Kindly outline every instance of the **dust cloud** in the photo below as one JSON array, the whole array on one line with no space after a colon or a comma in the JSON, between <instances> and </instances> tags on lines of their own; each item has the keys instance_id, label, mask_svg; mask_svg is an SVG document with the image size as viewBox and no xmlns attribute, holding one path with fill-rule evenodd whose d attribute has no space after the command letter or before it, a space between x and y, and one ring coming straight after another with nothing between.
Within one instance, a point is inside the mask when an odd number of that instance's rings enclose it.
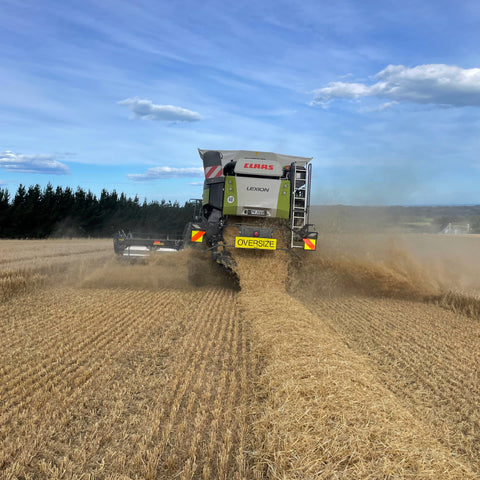
<instances>
[{"instance_id":1,"label":"dust cloud","mask_svg":"<svg viewBox=\"0 0 480 480\"><path fill-rule=\"evenodd\" d=\"M145 289L150 290L173 289L183 290L207 286L214 286L235 289L239 287L235 277L213 261L212 253L193 249L186 249L178 252L162 252L151 256L134 258L117 256L111 257L103 263L92 265L88 268L84 268L81 274L77 276L77 285L81 288L110 288Z\"/></svg>"},{"instance_id":2,"label":"dust cloud","mask_svg":"<svg viewBox=\"0 0 480 480\"><path fill-rule=\"evenodd\" d=\"M442 281L426 269L411 253L405 244L390 237L369 237L358 235L320 236L317 245L318 251L313 255L303 252L299 261L295 262L289 282L289 287L292 292L307 291L315 295L336 295L363 294L369 296L418 300L440 294L444 288Z\"/></svg>"},{"instance_id":3,"label":"dust cloud","mask_svg":"<svg viewBox=\"0 0 480 480\"><path fill-rule=\"evenodd\" d=\"M480 291L480 266L474 260L480 248L480 236L473 235L463 236L456 236L429 234L356 234L327 234L319 236L318 251L313 259L306 265L307 277L316 277L318 283L323 279L322 288L328 290L328 281L325 283L325 274L332 286L379 296L386 296L419 298L443 294L453 291L467 295L478 295Z\"/></svg>"},{"instance_id":4,"label":"dust cloud","mask_svg":"<svg viewBox=\"0 0 480 480\"><path fill-rule=\"evenodd\" d=\"M389 239L380 240L376 238L374 243L368 244L365 239L360 240L356 248L351 236L346 243L343 239L321 237L317 244L319 249L317 252L287 251L266 252L262 251L242 251L236 250L232 252L236 265L235 270L238 276L242 291L249 293L267 292L280 294L286 290L293 294L303 292L315 297L320 296L363 295L379 297L419 300L442 294L444 287L439 278L431 275L410 253L405 247Z\"/></svg>"},{"instance_id":5,"label":"dust cloud","mask_svg":"<svg viewBox=\"0 0 480 480\"><path fill-rule=\"evenodd\" d=\"M236 262L235 277L213 261L211 253L193 249L161 254L132 262L127 258L109 256L106 260L83 267L80 275L76 275L78 286L86 288L107 288L184 289L212 286L235 288L239 285L242 290L270 291L287 290L291 293L307 292L314 296L354 295L421 300L430 300L453 294L474 297L480 296L480 265L475 260L480 247L480 235L451 235L387 233L348 233L320 233L316 252L278 250L274 252L230 249Z\"/></svg>"},{"instance_id":6,"label":"dust cloud","mask_svg":"<svg viewBox=\"0 0 480 480\"><path fill-rule=\"evenodd\" d=\"M134 259L126 257L112 257L104 263L93 267L89 271L85 271L79 281L79 288L123 288L156 290L164 288L184 289L189 287L187 267L188 257L188 250L183 251L163 253L155 256Z\"/></svg>"},{"instance_id":7,"label":"dust cloud","mask_svg":"<svg viewBox=\"0 0 480 480\"><path fill-rule=\"evenodd\" d=\"M397 298L420 300L441 294L446 288L439 275L426 268L409 249L408 245L400 239L389 236L342 235L321 235L317 241L317 252L305 252L301 250L289 251L278 250L274 252L232 250L236 265L235 269L242 291L250 293L267 292L281 292L286 290L290 293L308 292L312 296L365 295L378 297Z\"/></svg>"}]
</instances>

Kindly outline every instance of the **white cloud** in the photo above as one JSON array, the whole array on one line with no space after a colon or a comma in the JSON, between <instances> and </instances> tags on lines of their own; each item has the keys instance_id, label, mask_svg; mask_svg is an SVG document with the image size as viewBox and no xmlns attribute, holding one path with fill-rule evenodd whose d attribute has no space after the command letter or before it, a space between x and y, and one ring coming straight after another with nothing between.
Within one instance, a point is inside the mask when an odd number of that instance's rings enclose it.
<instances>
[{"instance_id":1,"label":"white cloud","mask_svg":"<svg viewBox=\"0 0 480 480\"><path fill-rule=\"evenodd\" d=\"M384 111L393 107L399 103L397 101L393 101L391 102L386 102L379 105L366 107L360 109L359 111L363 113Z\"/></svg>"},{"instance_id":2,"label":"white cloud","mask_svg":"<svg viewBox=\"0 0 480 480\"><path fill-rule=\"evenodd\" d=\"M183 177L200 177L204 175L204 169L199 167L182 168L170 167L166 166L164 167L155 167L148 169L145 173L139 174L127 174L128 178L134 181L150 181L158 179L165 179Z\"/></svg>"},{"instance_id":3,"label":"white cloud","mask_svg":"<svg viewBox=\"0 0 480 480\"><path fill-rule=\"evenodd\" d=\"M68 166L56 160L54 155L26 155L14 153L10 151L6 151L4 152L0 152L0 168L10 171L29 173L50 174L63 175L70 174L70 170Z\"/></svg>"},{"instance_id":4,"label":"white cloud","mask_svg":"<svg viewBox=\"0 0 480 480\"><path fill-rule=\"evenodd\" d=\"M161 105L153 104L151 100L136 98L128 98L118 102L118 104L128 106L132 112L135 118L164 121L178 121L191 122L201 120L202 118L199 113L181 107L169 105Z\"/></svg>"},{"instance_id":5,"label":"white cloud","mask_svg":"<svg viewBox=\"0 0 480 480\"><path fill-rule=\"evenodd\" d=\"M312 105L319 104L325 106L332 100L341 98L356 99L363 97L375 97L396 102L410 102L424 104L434 104L458 107L465 106L480 106L480 68L465 69L455 66L440 64L430 64L409 68L402 65L389 65L373 77L378 81L370 85L360 83L332 82L325 87L315 90Z\"/></svg>"}]
</instances>

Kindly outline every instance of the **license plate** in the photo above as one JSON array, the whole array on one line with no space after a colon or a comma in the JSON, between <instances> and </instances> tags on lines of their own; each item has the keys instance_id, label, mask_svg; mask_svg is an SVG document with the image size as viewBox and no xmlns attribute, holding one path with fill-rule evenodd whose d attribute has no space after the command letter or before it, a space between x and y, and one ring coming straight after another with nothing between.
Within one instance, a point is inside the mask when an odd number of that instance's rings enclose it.
<instances>
[{"instance_id":1,"label":"license plate","mask_svg":"<svg viewBox=\"0 0 480 480\"><path fill-rule=\"evenodd\" d=\"M267 216L267 211L265 210L251 209L247 209L243 211L245 215L258 216Z\"/></svg>"},{"instance_id":2,"label":"license plate","mask_svg":"<svg viewBox=\"0 0 480 480\"><path fill-rule=\"evenodd\" d=\"M235 237L235 247L238 248L259 249L276 250L276 239L268 238L244 237Z\"/></svg>"}]
</instances>

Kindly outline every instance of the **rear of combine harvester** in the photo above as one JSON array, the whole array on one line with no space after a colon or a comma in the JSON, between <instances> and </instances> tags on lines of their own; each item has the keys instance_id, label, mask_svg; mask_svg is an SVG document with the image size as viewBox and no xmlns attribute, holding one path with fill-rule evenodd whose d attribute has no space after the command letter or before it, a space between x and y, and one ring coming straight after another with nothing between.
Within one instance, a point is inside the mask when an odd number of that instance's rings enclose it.
<instances>
[{"instance_id":1,"label":"rear of combine harvester","mask_svg":"<svg viewBox=\"0 0 480 480\"><path fill-rule=\"evenodd\" d=\"M315 250L318 233L309 222L311 179L311 158L284 155L268 152L220 150L198 150L204 165L205 178L202 205L202 214L198 220L190 225L186 241L195 247L211 250L217 262L229 268L233 268L233 261L229 251L233 248L264 250L293 249Z\"/></svg>"}]
</instances>

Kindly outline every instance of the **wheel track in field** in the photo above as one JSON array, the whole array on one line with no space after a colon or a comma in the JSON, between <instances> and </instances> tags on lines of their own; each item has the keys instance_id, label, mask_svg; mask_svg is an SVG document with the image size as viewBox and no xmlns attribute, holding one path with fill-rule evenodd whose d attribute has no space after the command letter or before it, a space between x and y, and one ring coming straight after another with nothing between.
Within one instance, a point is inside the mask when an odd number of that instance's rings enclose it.
<instances>
[{"instance_id":1,"label":"wheel track in field","mask_svg":"<svg viewBox=\"0 0 480 480\"><path fill-rule=\"evenodd\" d=\"M220 315L225 317L226 322L220 320L221 328L218 332L218 336L211 342L209 342L208 347L201 356L203 358L199 366L195 370L198 378L192 386L193 392L189 399L185 409L189 416L194 419L195 432L192 436L191 442L186 445L189 459L196 459L201 453L199 449L202 438L202 433L207 425L207 413L195 407L196 393L201 390L204 383L207 363L216 364L224 353L230 351L230 345L227 345L226 338L231 330L231 320L234 315ZM208 382L207 386L204 390L199 399L199 404L208 405L213 403L214 407L220 402L217 401L223 397L225 384L224 379L226 370L222 369L221 378L214 391L214 382ZM186 464L186 468L182 476L187 478L193 474L197 470L198 466L194 460ZM212 346L220 342L227 347L224 351L218 348L211 352ZM210 462L205 462L202 473L211 472ZM216 429L212 429L212 433L216 433ZM171 458L172 453L170 451L169 458Z\"/></svg>"},{"instance_id":2,"label":"wheel track in field","mask_svg":"<svg viewBox=\"0 0 480 480\"><path fill-rule=\"evenodd\" d=\"M353 297L310 299L303 297L304 303L348 343L350 347L362 354L367 354L380 370L386 386L418 417L430 424L436 438L472 466L476 472L480 472L480 416L477 409L480 399L480 386L478 340L480 336L480 326L477 321L445 310L439 307L406 301Z\"/></svg>"}]
</instances>

